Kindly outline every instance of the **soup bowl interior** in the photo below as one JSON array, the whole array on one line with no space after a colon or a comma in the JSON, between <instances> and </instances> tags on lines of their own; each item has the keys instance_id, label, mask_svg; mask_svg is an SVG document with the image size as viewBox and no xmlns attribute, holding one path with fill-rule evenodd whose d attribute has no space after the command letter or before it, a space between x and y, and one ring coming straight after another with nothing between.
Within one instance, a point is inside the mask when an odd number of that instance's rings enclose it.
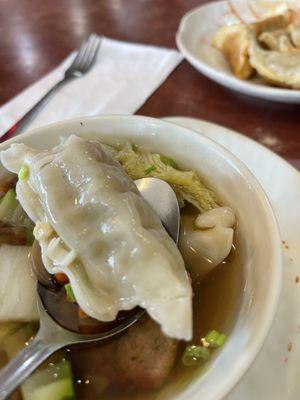
<instances>
[{"instance_id":1,"label":"soup bowl interior","mask_svg":"<svg viewBox=\"0 0 300 400\"><path fill-rule=\"evenodd\" d=\"M241 297L237 292L238 310L233 327L224 348L218 352L202 373L187 385L183 385L180 381L167 385L160 391L151 394L151 399L161 400L165 399L188 400L204 398L208 400L221 399L232 389L249 367L258 353L270 328L276 309L281 287L281 243L276 221L271 207L261 187L245 165L224 148L211 140L192 131L171 123L151 118L134 116L104 116L100 117L88 117L52 124L21 135L1 145L0 151L13 142L21 142L40 149L53 147L59 143L62 137L72 134L91 139L99 139L106 143L112 143L130 141L175 159L180 167L194 170L200 174L208 186L215 190L224 202L232 207L236 214L239 234L238 243L241 248L241 265L243 277L243 283L240 289Z\"/></svg>"}]
</instances>

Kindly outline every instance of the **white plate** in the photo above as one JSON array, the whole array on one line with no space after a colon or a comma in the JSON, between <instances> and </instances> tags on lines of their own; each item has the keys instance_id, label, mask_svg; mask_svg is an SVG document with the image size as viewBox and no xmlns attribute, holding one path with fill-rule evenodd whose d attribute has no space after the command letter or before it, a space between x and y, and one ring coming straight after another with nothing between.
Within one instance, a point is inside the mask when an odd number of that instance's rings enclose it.
<instances>
[{"instance_id":1,"label":"white plate","mask_svg":"<svg viewBox=\"0 0 300 400\"><path fill-rule=\"evenodd\" d=\"M300 173L281 158L263 146L240 134L220 126L200 120L180 117L166 118L172 122L192 129L205 135L223 145L244 162L260 182L269 197L278 220L283 242L284 264L283 289L277 313L272 328L260 354L252 366L238 385L226 399L231 400L295 400L300 398L300 283L295 282L296 277L300 275Z\"/></svg>"},{"instance_id":2,"label":"white plate","mask_svg":"<svg viewBox=\"0 0 300 400\"><path fill-rule=\"evenodd\" d=\"M297 2L299 8L299 0L288 0L284 1L270 0L224 0L206 4L191 11L182 18L176 37L176 42L179 49L187 60L198 70L211 79L231 89L253 96L276 101L291 103L300 103L300 90L285 89L268 86L261 79L257 78L246 81L241 80L235 77L232 72L228 63L220 51L211 46L211 41L213 36L219 27L243 21L249 23L262 18L269 14L276 9L278 11L288 3L290 7L297 8Z\"/></svg>"}]
</instances>

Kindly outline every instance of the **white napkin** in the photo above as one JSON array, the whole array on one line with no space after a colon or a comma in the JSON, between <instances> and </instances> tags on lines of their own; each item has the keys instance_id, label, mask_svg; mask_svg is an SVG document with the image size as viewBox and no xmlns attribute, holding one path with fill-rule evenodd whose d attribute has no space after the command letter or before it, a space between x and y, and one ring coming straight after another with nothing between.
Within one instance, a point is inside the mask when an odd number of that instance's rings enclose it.
<instances>
[{"instance_id":1,"label":"white napkin","mask_svg":"<svg viewBox=\"0 0 300 400\"><path fill-rule=\"evenodd\" d=\"M182 60L182 56L174 50L113 40L108 38L103 38L97 60L92 69L83 77L72 80L59 90L31 124L26 129L40 126L49 123L70 118L90 115L105 114L131 114L138 110L151 94L155 91ZM64 72L73 60L76 53L72 53L54 70L34 84L23 91L0 108L0 137L15 123L58 81L63 78Z\"/></svg>"}]
</instances>

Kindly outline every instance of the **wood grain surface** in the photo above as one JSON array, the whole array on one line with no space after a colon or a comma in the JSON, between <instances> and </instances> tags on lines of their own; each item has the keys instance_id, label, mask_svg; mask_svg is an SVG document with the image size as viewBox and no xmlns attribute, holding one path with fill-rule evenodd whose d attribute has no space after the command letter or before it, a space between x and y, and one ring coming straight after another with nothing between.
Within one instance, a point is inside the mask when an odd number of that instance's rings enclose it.
<instances>
[{"instance_id":1,"label":"wood grain surface","mask_svg":"<svg viewBox=\"0 0 300 400\"><path fill-rule=\"evenodd\" d=\"M175 47L175 34L181 17L189 10L207 2L202 0L0 0L0 105L37 80L56 66L73 50L78 47L83 40L91 31L118 39L162 46ZM178 115L200 118L223 125L238 131L266 145L300 169L300 106L283 104L255 99L224 88L206 78L184 60L156 92L151 97L137 113L156 117Z\"/></svg>"}]
</instances>

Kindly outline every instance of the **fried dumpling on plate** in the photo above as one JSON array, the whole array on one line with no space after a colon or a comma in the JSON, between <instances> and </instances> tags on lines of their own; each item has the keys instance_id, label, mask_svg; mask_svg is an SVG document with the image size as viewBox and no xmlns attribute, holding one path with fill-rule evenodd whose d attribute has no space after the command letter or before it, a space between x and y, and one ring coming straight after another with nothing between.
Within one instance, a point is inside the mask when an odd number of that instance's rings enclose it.
<instances>
[{"instance_id":1,"label":"fried dumpling on plate","mask_svg":"<svg viewBox=\"0 0 300 400\"><path fill-rule=\"evenodd\" d=\"M237 25L224 26L218 30L212 41L213 46L220 50L224 55L227 59L230 64L233 71L236 76L241 79L247 79L251 77L254 72L252 67L249 62L248 48L249 44L249 32L247 27L238 23Z\"/></svg>"},{"instance_id":2,"label":"fried dumpling on plate","mask_svg":"<svg viewBox=\"0 0 300 400\"><path fill-rule=\"evenodd\" d=\"M293 44L296 48L300 49L300 25L290 24L289 27L289 32L291 39L291 40Z\"/></svg>"},{"instance_id":3,"label":"fried dumpling on plate","mask_svg":"<svg viewBox=\"0 0 300 400\"><path fill-rule=\"evenodd\" d=\"M300 46L300 13L293 10L287 10L286 12L266 19L253 24L251 26L258 38L259 42L266 46L269 49L284 52L291 51Z\"/></svg>"},{"instance_id":4,"label":"fried dumpling on plate","mask_svg":"<svg viewBox=\"0 0 300 400\"><path fill-rule=\"evenodd\" d=\"M269 82L278 86L287 87L298 89L300 88L300 50L284 53L277 51L266 50L261 47L253 34L250 40L249 48L250 62L259 74L260 74L262 78Z\"/></svg>"},{"instance_id":5,"label":"fried dumpling on plate","mask_svg":"<svg viewBox=\"0 0 300 400\"><path fill-rule=\"evenodd\" d=\"M286 29L291 21L291 17L289 11L287 11L287 12L269 17L254 23L250 24L251 28L256 32L256 36L264 32L276 31L279 30Z\"/></svg>"},{"instance_id":6,"label":"fried dumpling on plate","mask_svg":"<svg viewBox=\"0 0 300 400\"><path fill-rule=\"evenodd\" d=\"M258 39L260 43L264 45L268 50L272 50L284 52L288 52L294 50L294 46L291 40L289 33L285 30L277 30L273 31L269 31L263 32L259 35Z\"/></svg>"},{"instance_id":7,"label":"fried dumpling on plate","mask_svg":"<svg viewBox=\"0 0 300 400\"><path fill-rule=\"evenodd\" d=\"M213 39L213 45L220 50L227 59L230 64L235 75L241 79L248 79L256 72L267 82L274 85L296 89L300 88L300 52L300 12L286 8L279 14L270 16L262 20L248 25L244 24L225 26L219 29Z\"/></svg>"},{"instance_id":8,"label":"fried dumpling on plate","mask_svg":"<svg viewBox=\"0 0 300 400\"><path fill-rule=\"evenodd\" d=\"M248 79L256 72L249 61L249 52L248 50L250 38L250 31L254 32L258 35L274 30L282 29L287 27L289 22L289 14L287 13L282 14L271 17L248 26L244 24L238 24L221 27L214 36L212 42L213 46L219 49L224 55L230 64L235 76L241 79ZM274 38L273 35L267 35L266 40L264 36L261 40L265 40L269 43L268 47L273 48L278 47L277 38ZM281 40L282 44L281 45L286 47L289 45Z\"/></svg>"}]
</instances>

